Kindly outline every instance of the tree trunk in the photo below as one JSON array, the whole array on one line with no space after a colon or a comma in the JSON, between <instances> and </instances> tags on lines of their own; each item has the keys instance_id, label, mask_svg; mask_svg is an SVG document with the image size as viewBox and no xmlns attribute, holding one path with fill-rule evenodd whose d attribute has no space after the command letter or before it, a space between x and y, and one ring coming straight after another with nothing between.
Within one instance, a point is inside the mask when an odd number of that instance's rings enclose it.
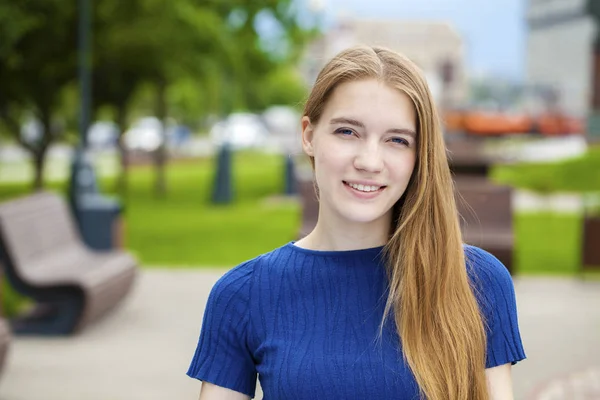
<instances>
[{"instance_id":1,"label":"tree trunk","mask_svg":"<svg viewBox=\"0 0 600 400\"><path fill-rule=\"evenodd\" d=\"M36 151L32 153L33 162L34 164L34 172L33 191L41 191L44 187L43 173L46 156L47 153L46 148L41 148Z\"/></svg>"},{"instance_id":2,"label":"tree trunk","mask_svg":"<svg viewBox=\"0 0 600 400\"><path fill-rule=\"evenodd\" d=\"M34 166L34 173L33 190L38 191L44 189L44 184L43 173L46 159L47 151L54 138L54 133L52 130L50 112L43 112L41 114L41 122L43 129L42 136L39 142L30 149L31 150Z\"/></svg>"},{"instance_id":3,"label":"tree trunk","mask_svg":"<svg viewBox=\"0 0 600 400\"><path fill-rule=\"evenodd\" d=\"M155 192L157 196L161 197L165 196L167 191L166 184L165 168L167 155L166 150L166 132L165 121L167 112L166 97L166 83L163 79L158 82L157 93L156 117L161 121L161 143L157 150L154 153L154 159L156 171L155 188Z\"/></svg>"},{"instance_id":4,"label":"tree trunk","mask_svg":"<svg viewBox=\"0 0 600 400\"><path fill-rule=\"evenodd\" d=\"M120 161L120 170L117 178L116 191L122 196L126 196L128 189L128 175L129 161L128 152L124 142L124 133L126 129L126 119L127 111L125 106L119 106L117 113L117 123L119 130L119 135L117 143Z\"/></svg>"}]
</instances>

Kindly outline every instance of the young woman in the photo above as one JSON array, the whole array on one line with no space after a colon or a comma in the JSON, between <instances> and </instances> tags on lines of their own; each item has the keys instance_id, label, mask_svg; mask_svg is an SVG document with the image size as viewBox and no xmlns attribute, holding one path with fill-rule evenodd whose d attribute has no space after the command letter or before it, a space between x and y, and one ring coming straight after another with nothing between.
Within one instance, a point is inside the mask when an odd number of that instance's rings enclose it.
<instances>
[{"instance_id":1,"label":"young woman","mask_svg":"<svg viewBox=\"0 0 600 400\"><path fill-rule=\"evenodd\" d=\"M512 399L511 365L525 358L519 333L512 280L505 267L493 256L478 248L463 244L440 124L427 84L418 68L405 57L384 48L357 47L341 52L323 68L307 101L302 120L302 145L313 166L319 197L319 217L315 228L308 236L241 264L224 275L214 286L207 303L200 339L187 375L203 381L200 400L243 400L254 396L257 374L266 399L409 399L448 400Z\"/></svg>"}]
</instances>

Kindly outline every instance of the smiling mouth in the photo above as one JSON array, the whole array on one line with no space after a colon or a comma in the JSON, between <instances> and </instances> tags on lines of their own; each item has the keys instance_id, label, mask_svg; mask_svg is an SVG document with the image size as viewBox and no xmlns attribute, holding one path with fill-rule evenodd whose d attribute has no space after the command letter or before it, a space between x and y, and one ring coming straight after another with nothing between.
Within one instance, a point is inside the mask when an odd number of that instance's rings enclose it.
<instances>
[{"instance_id":1,"label":"smiling mouth","mask_svg":"<svg viewBox=\"0 0 600 400\"><path fill-rule=\"evenodd\" d=\"M352 183L345 181L343 181L344 184L356 190L361 192L368 193L380 191L386 188L386 186L365 185Z\"/></svg>"}]
</instances>

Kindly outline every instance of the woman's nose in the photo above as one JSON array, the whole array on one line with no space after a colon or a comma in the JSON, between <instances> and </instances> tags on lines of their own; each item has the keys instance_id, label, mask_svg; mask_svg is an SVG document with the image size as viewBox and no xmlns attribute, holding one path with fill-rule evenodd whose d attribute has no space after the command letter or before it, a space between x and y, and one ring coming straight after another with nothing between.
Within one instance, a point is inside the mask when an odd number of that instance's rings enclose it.
<instances>
[{"instance_id":1,"label":"woman's nose","mask_svg":"<svg viewBox=\"0 0 600 400\"><path fill-rule=\"evenodd\" d=\"M381 150L377 144L371 143L361 143L358 147L356 155L354 159L354 165L357 169L375 173L380 172L383 168L384 164L382 155Z\"/></svg>"}]
</instances>

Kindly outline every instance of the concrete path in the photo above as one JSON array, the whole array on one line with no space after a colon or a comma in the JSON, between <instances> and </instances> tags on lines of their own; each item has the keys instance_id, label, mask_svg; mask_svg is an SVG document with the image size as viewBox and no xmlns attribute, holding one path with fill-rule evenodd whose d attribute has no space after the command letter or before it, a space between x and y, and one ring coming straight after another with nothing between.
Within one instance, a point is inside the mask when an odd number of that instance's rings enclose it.
<instances>
[{"instance_id":1,"label":"concrete path","mask_svg":"<svg viewBox=\"0 0 600 400\"><path fill-rule=\"evenodd\" d=\"M0 381L0 400L132 400L197 399L200 383L184 376L195 348L207 293L224 270L146 270L141 275L133 294L123 306L111 315L75 337L54 339L44 338L14 338L5 369ZM516 282L521 331L528 359L513 368L514 385L516 398L525 400L600 399L600 286L600 282L584 282L573 280L542 278L519 278ZM588 394L597 389L595 397ZM259 391L257 398L263 398Z\"/></svg>"}]
</instances>

